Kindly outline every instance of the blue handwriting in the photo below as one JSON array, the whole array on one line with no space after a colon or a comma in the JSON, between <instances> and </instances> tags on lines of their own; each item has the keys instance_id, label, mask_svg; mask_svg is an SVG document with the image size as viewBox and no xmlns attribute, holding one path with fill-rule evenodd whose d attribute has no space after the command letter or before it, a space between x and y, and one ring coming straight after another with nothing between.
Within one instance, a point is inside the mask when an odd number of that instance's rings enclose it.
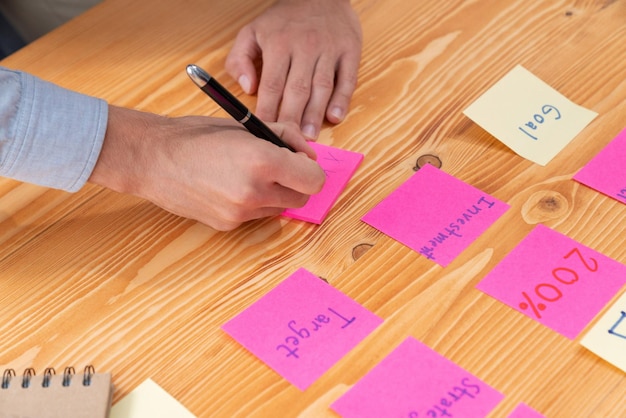
<instances>
[{"instance_id":1,"label":"blue handwriting","mask_svg":"<svg viewBox=\"0 0 626 418\"><path fill-rule=\"evenodd\" d=\"M446 416L447 417L453 417L449 410L456 403L460 401L463 397L467 397L473 399L480 393L480 389L479 385L470 383L470 378L462 378L461 386L455 386L447 392L447 396L441 398L439 402L428 409L424 415L421 415L414 410L408 414L408 418L419 418L424 416L433 418Z\"/></svg>"},{"instance_id":2,"label":"blue handwriting","mask_svg":"<svg viewBox=\"0 0 626 418\"><path fill-rule=\"evenodd\" d=\"M334 318L335 320L339 319L341 324L341 328L344 329L353 323L356 319L356 317L348 318L342 315L334 309L329 307L328 310L332 315L319 314L311 321L311 325L309 328L296 325L296 321L292 320L287 323L288 333L284 340L284 344L279 344L276 348L277 352L282 350L286 353L286 357L300 358L298 354L299 346L302 341L308 339L320 330Z\"/></svg>"},{"instance_id":3,"label":"blue handwriting","mask_svg":"<svg viewBox=\"0 0 626 418\"><path fill-rule=\"evenodd\" d=\"M429 245L425 245L420 249L419 253L427 257L428 259L435 260L434 254L435 248L451 237L456 237L460 238L464 236L461 234L462 226L470 222L474 216L478 215L483 209L488 209L494 206L495 202L488 201L484 195L478 201L478 202L458 216L456 220L450 223L445 229L429 240Z\"/></svg>"},{"instance_id":4,"label":"blue handwriting","mask_svg":"<svg viewBox=\"0 0 626 418\"><path fill-rule=\"evenodd\" d=\"M621 310L621 315L617 322L607 331L612 335L626 339L626 335L624 334L618 333L616 330L620 323L626 319L626 312L622 311Z\"/></svg>"},{"instance_id":5,"label":"blue handwriting","mask_svg":"<svg viewBox=\"0 0 626 418\"><path fill-rule=\"evenodd\" d=\"M538 138L537 134L533 131L537 131L538 127L546 121L546 117L553 111L555 112L555 116L553 120L557 120L561 119L561 114L559 110L554 106L547 104L542 106L541 110L541 114L537 113L533 115L533 119L527 122L522 126L517 128L532 139L537 140ZM531 130L535 135L531 134Z\"/></svg>"}]
</instances>

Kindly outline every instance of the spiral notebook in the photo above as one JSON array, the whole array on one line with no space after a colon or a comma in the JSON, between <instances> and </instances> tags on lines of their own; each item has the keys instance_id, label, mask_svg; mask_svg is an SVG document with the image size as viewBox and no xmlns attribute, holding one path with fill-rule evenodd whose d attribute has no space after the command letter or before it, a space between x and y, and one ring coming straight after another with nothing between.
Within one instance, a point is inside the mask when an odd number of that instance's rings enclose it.
<instances>
[{"instance_id":1,"label":"spiral notebook","mask_svg":"<svg viewBox=\"0 0 626 418\"><path fill-rule=\"evenodd\" d=\"M0 418L11 418L15 417L26 418L108 418L110 409L112 394L111 373L95 373L93 366L87 366L82 374L76 374L73 367L67 367L62 374L58 374L51 368L47 368L42 375L37 375L34 369L26 369L22 375L17 375L13 369L4 369L0 391Z\"/></svg>"}]
</instances>

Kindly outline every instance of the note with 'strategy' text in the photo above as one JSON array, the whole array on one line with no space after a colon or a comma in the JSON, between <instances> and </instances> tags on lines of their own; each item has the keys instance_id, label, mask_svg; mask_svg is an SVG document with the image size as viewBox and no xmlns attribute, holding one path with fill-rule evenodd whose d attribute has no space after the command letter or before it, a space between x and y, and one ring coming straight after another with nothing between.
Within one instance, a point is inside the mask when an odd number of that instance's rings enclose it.
<instances>
[{"instance_id":1,"label":"note with 'strategy' text","mask_svg":"<svg viewBox=\"0 0 626 418\"><path fill-rule=\"evenodd\" d=\"M626 281L626 266L543 225L539 224L478 284L477 288L570 339L574 339L615 295Z\"/></svg>"},{"instance_id":2,"label":"note with 'strategy' text","mask_svg":"<svg viewBox=\"0 0 626 418\"><path fill-rule=\"evenodd\" d=\"M362 161L364 157L362 154L325 145L313 142L308 143L317 152L317 162L324 171L326 175L326 181L321 191L316 194L311 196L305 206L298 208L290 208L285 210L281 215L317 224L321 224Z\"/></svg>"},{"instance_id":3,"label":"note with 'strategy' text","mask_svg":"<svg viewBox=\"0 0 626 418\"><path fill-rule=\"evenodd\" d=\"M221 327L242 345L299 389L304 390L350 350L382 323L381 319L307 270L301 268L294 273L262 298Z\"/></svg>"},{"instance_id":4,"label":"note with 'strategy' text","mask_svg":"<svg viewBox=\"0 0 626 418\"><path fill-rule=\"evenodd\" d=\"M427 163L408 180L364 216L362 220L372 226L442 266L446 266L505 212L510 206L438 169Z\"/></svg>"},{"instance_id":5,"label":"note with 'strategy' text","mask_svg":"<svg viewBox=\"0 0 626 418\"><path fill-rule=\"evenodd\" d=\"M596 117L596 113L575 104L519 64L482 95L463 112L468 117L519 155L540 165L545 165L551 160Z\"/></svg>"},{"instance_id":6,"label":"note with 'strategy' text","mask_svg":"<svg viewBox=\"0 0 626 418\"><path fill-rule=\"evenodd\" d=\"M524 403L520 403L508 416L507 418L544 418L544 416Z\"/></svg>"},{"instance_id":7,"label":"note with 'strategy' text","mask_svg":"<svg viewBox=\"0 0 626 418\"><path fill-rule=\"evenodd\" d=\"M588 349L615 366L626 372L626 291L618 299L602 316L598 321L582 339L581 344Z\"/></svg>"},{"instance_id":8,"label":"note with 'strategy' text","mask_svg":"<svg viewBox=\"0 0 626 418\"><path fill-rule=\"evenodd\" d=\"M368 418L391 417L420 418L425 417L485 417L503 399L503 395L465 370L413 338L408 338L369 372L340 398L332 404L331 408L345 418Z\"/></svg>"},{"instance_id":9,"label":"note with 'strategy' text","mask_svg":"<svg viewBox=\"0 0 626 418\"><path fill-rule=\"evenodd\" d=\"M575 180L592 188L623 203L626 203L626 129L625 129L615 138L597 155L584 167L574 176Z\"/></svg>"}]
</instances>

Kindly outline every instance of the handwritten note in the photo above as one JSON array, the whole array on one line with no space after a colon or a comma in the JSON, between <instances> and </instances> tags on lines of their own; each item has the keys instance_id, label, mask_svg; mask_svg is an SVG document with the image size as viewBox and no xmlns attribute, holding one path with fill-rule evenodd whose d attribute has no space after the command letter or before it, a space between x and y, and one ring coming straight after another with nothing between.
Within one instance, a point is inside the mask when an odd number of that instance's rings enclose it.
<instances>
[{"instance_id":1,"label":"handwritten note","mask_svg":"<svg viewBox=\"0 0 626 418\"><path fill-rule=\"evenodd\" d=\"M174 398L151 379L147 379L112 407L110 413L110 418L194 418L196 417Z\"/></svg>"},{"instance_id":2,"label":"handwritten note","mask_svg":"<svg viewBox=\"0 0 626 418\"><path fill-rule=\"evenodd\" d=\"M581 344L588 349L615 366L626 372L626 291L618 299L604 314L598 321L582 339Z\"/></svg>"},{"instance_id":3,"label":"handwritten note","mask_svg":"<svg viewBox=\"0 0 626 418\"><path fill-rule=\"evenodd\" d=\"M529 235L486 276L478 285L479 289L570 339L574 339L593 318L611 299L626 281L626 266L619 263L543 225L537 225Z\"/></svg>"},{"instance_id":4,"label":"handwritten note","mask_svg":"<svg viewBox=\"0 0 626 418\"><path fill-rule=\"evenodd\" d=\"M344 418L359 418L400 417L411 418L434 417L484 417L502 400L503 395L460 367L413 338L408 338L341 397L330 406Z\"/></svg>"},{"instance_id":5,"label":"handwritten note","mask_svg":"<svg viewBox=\"0 0 626 418\"><path fill-rule=\"evenodd\" d=\"M587 125L596 117L596 113L579 106L572 102L524 68L518 65L468 107L463 113L522 157L544 166L555 156Z\"/></svg>"},{"instance_id":6,"label":"handwritten note","mask_svg":"<svg viewBox=\"0 0 626 418\"><path fill-rule=\"evenodd\" d=\"M520 403L512 412L512 413L508 415L508 418L544 418L544 416L524 403Z\"/></svg>"},{"instance_id":7,"label":"handwritten note","mask_svg":"<svg viewBox=\"0 0 626 418\"><path fill-rule=\"evenodd\" d=\"M597 155L584 167L574 176L575 180L611 197L623 203L626 203L626 129L625 129L614 139Z\"/></svg>"},{"instance_id":8,"label":"handwritten note","mask_svg":"<svg viewBox=\"0 0 626 418\"><path fill-rule=\"evenodd\" d=\"M419 253L443 266L447 265L468 246L508 209L508 205L430 165L426 164L406 182L364 216L362 220Z\"/></svg>"},{"instance_id":9,"label":"handwritten note","mask_svg":"<svg viewBox=\"0 0 626 418\"><path fill-rule=\"evenodd\" d=\"M299 269L265 296L226 324L222 328L241 344L298 388L304 390L371 332L382 323L381 319L357 303L305 269Z\"/></svg>"},{"instance_id":10,"label":"handwritten note","mask_svg":"<svg viewBox=\"0 0 626 418\"><path fill-rule=\"evenodd\" d=\"M300 208L291 208L284 211L281 215L317 224L321 224L360 164L364 158L363 154L345 150L313 142L310 142L311 147L316 151L318 157L317 161L326 174L326 182L322 190L315 195L311 196L306 205Z\"/></svg>"}]
</instances>

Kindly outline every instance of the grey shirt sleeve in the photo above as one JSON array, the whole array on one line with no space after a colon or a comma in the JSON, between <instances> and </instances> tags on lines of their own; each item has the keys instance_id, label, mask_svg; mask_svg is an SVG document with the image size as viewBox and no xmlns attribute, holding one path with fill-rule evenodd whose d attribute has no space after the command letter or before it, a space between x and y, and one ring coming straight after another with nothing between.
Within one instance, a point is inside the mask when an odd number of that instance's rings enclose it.
<instances>
[{"instance_id":1,"label":"grey shirt sleeve","mask_svg":"<svg viewBox=\"0 0 626 418\"><path fill-rule=\"evenodd\" d=\"M89 178L100 153L106 130L108 115L108 104L103 100L70 91L37 78L29 74L0 67L0 175L22 181L73 192L79 190Z\"/></svg>"}]
</instances>

